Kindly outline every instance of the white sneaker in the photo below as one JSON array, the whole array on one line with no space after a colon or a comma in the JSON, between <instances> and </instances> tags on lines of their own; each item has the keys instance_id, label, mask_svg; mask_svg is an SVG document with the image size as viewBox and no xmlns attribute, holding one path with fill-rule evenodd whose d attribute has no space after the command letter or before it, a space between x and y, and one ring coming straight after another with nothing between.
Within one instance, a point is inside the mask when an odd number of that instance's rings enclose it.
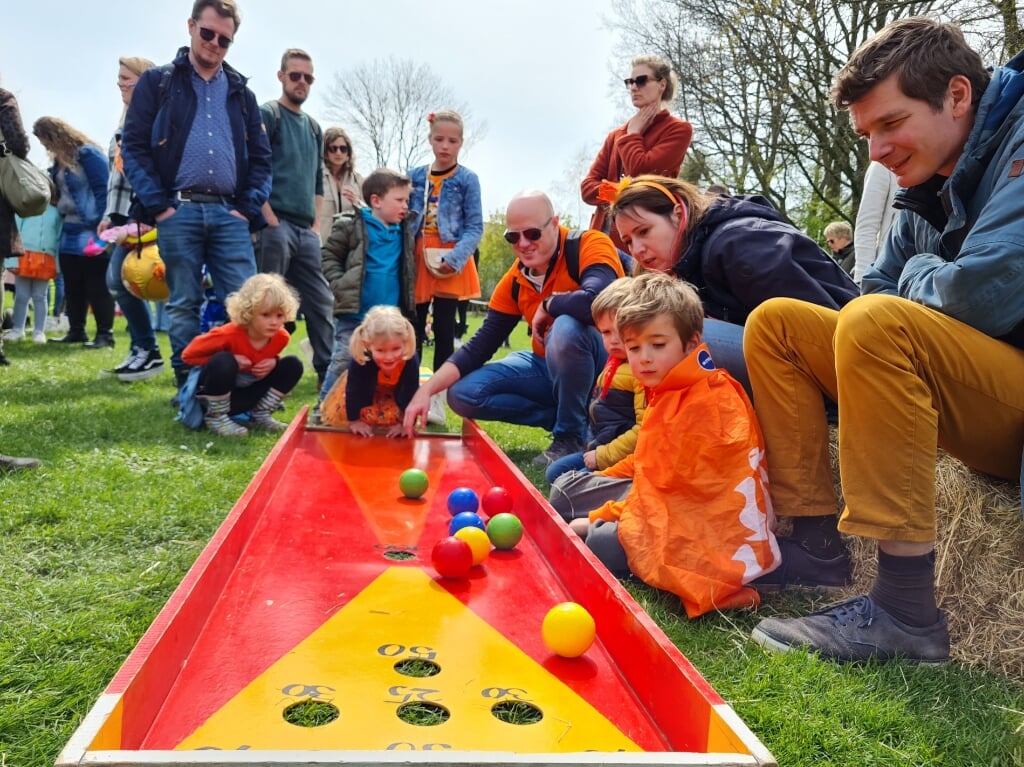
<instances>
[{"instance_id":1,"label":"white sneaker","mask_svg":"<svg viewBox=\"0 0 1024 767\"><path fill-rule=\"evenodd\" d=\"M70 326L68 317L64 314L60 314L57 320L57 332L62 333L66 333L70 332Z\"/></svg>"},{"instance_id":2,"label":"white sneaker","mask_svg":"<svg viewBox=\"0 0 1024 767\"><path fill-rule=\"evenodd\" d=\"M428 424L443 425L447 425L446 395L443 391L431 396L427 419Z\"/></svg>"},{"instance_id":3,"label":"white sneaker","mask_svg":"<svg viewBox=\"0 0 1024 767\"><path fill-rule=\"evenodd\" d=\"M6 341L11 342L16 342L25 340L25 335L24 331L9 330L5 333L4 337Z\"/></svg>"},{"instance_id":4,"label":"white sneaker","mask_svg":"<svg viewBox=\"0 0 1024 767\"><path fill-rule=\"evenodd\" d=\"M44 332L36 331L33 335L32 339L34 343L39 344L43 344L47 343L47 338Z\"/></svg>"},{"instance_id":5,"label":"white sneaker","mask_svg":"<svg viewBox=\"0 0 1024 767\"><path fill-rule=\"evenodd\" d=\"M57 317L51 316L47 316L45 320L45 325L44 329L46 333L54 333L59 332L59 321Z\"/></svg>"}]
</instances>

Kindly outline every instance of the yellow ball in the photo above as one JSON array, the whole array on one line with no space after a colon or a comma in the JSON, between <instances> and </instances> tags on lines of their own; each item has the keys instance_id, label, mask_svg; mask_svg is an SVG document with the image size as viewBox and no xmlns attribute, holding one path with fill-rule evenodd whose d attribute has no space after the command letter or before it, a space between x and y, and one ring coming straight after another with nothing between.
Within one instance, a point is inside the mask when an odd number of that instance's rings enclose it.
<instances>
[{"instance_id":1,"label":"yellow ball","mask_svg":"<svg viewBox=\"0 0 1024 767\"><path fill-rule=\"evenodd\" d=\"M470 546L472 553L474 566L481 564L489 554L491 549L491 542L486 532L478 527L471 526L467 526L459 529L455 533L455 537L462 539Z\"/></svg>"},{"instance_id":2,"label":"yellow ball","mask_svg":"<svg viewBox=\"0 0 1024 767\"><path fill-rule=\"evenodd\" d=\"M596 636L596 626L593 618L586 609L574 602L565 602L557 605L547 612L542 624L542 635L544 643L553 653L566 658L575 658L586 652L592 644Z\"/></svg>"}]
</instances>

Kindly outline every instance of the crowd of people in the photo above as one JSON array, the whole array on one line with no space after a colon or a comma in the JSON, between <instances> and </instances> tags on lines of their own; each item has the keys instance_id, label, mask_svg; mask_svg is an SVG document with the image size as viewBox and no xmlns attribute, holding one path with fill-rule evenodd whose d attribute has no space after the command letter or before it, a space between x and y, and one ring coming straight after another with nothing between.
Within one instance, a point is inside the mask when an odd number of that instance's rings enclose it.
<instances>
[{"instance_id":1,"label":"crowd of people","mask_svg":"<svg viewBox=\"0 0 1024 767\"><path fill-rule=\"evenodd\" d=\"M196 0L188 26L190 41L170 64L120 59L125 115L108 153L58 118L40 118L32 130L51 154L56 226L23 227L25 241L60 260L69 325L64 341L111 347L114 300L127 318L132 351L117 373L135 381L163 370L148 308L125 295L118 278L125 248L91 250L103 229L131 222L155 227L170 293L166 308L175 381L216 435L241 436L250 428L281 429L272 414L303 374L299 357L283 356L290 321L304 317L320 391L315 418L368 438L413 436L443 401L459 416L543 428L552 440L533 462L547 471L552 505L614 574L636 576L679 595L689 615L757 604L759 592L797 586L828 589L850 583L850 557L842 533L878 540L878 573L870 592L801 618L763 620L752 639L778 652L801 647L838 660L946 661L949 633L934 590L935 464L939 446L986 474L1019 479L1024 448L1024 397L1015 383L1024 371L1023 187L1024 54L991 72L955 26L919 17L892 22L860 47L835 78L830 96L869 144L871 161L855 233L848 222L833 222L822 232L831 254L759 196L697 187L678 178L694 129L669 111L678 83L666 60L637 56L625 81L636 113L609 133L581 185L582 199L597 208L588 230L564 227L545 192L526 189L507 203L505 237L516 257L489 297L481 327L458 347L458 306L482 292L474 258L483 230L479 178L458 161L465 130L459 113L440 108L425 119L433 161L404 173L383 168L357 175L353 143L342 128L323 129L301 109L315 80L310 54L293 47L281 57L281 98L261 105L225 57L241 23L234 0ZM24 157L28 147L11 94L0 90L0 120L9 150ZM209 284L230 315L225 325L200 333L201 313ZM844 508L838 516L827 446L837 422ZM11 256L25 251L12 216L0 200L0 240ZM529 326L530 348L492 359L519 322ZM419 370L429 317L434 338L433 374L421 382ZM3 456L4 469L31 468L37 461ZM775 514L792 520L792 532L777 536ZM84 326L89 305L97 327L90 341Z\"/></svg>"}]
</instances>

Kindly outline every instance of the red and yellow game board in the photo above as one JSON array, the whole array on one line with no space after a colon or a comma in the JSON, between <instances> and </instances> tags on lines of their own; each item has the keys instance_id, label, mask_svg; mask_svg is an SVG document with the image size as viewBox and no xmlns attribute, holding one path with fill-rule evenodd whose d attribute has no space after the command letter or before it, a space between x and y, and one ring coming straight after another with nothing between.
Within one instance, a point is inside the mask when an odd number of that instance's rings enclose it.
<instances>
[{"instance_id":1,"label":"red and yellow game board","mask_svg":"<svg viewBox=\"0 0 1024 767\"><path fill-rule=\"evenodd\" d=\"M775 765L773 757L483 432L467 421L462 436L427 435L412 440L364 439L336 431L307 429L304 412L297 417L169 601L62 752L56 765L132 766L137 765L484 764ZM513 550L493 552L464 579L442 579L431 566L430 551L448 527L447 495L458 486L483 492L496 484L511 490L526 535ZM540 624L552 605L575 600L595 618L598 639L582 657L569 659L553 655L542 642ZM428 473L430 487L421 499L406 499L399 490L399 474L414 466Z\"/></svg>"}]
</instances>

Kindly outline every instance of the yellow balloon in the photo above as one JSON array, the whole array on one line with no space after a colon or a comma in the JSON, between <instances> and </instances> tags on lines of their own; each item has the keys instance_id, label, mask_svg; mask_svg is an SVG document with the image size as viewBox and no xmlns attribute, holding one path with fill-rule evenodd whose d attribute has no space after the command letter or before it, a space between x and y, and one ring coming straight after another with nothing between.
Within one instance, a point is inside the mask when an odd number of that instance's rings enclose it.
<instances>
[{"instance_id":1,"label":"yellow balloon","mask_svg":"<svg viewBox=\"0 0 1024 767\"><path fill-rule=\"evenodd\" d=\"M546 615L542 624L542 637L545 644L553 653L566 658L575 658L586 652L595 640L596 634L596 627L594 619L585 608L574 602L564 602L553 607Z\"/></svg>"},{"instance_id":2,"label":"yellow balloon","mask_svg":"<svg viewBox=\"0 0 1024 767\"><path fill-rule=\"evenodd\" d=\"M491 542L486 532L478 527L470 526L466 526L456 531L455 536L463 540L470 546L472 553L474 566L481 564L489 554L491 549Z\"/></svg>"}]
</instances>

